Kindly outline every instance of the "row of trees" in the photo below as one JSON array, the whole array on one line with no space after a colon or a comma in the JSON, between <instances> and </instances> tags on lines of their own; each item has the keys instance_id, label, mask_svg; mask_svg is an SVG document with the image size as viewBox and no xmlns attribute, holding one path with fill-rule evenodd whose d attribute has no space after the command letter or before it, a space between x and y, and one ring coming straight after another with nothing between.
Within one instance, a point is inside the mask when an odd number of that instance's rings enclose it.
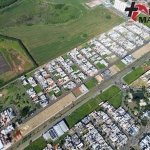
<instances>
[{"instance_id":1,"label":"row of trees","mask_svg":"<svg viewBox=\"0 0 150 150\"><path fill-rule=\"evenodd\" d=\"M11 4L12 4L18 0L0 0L0 8L3 8L10 5Z\"/></svg>"}]
</instances>

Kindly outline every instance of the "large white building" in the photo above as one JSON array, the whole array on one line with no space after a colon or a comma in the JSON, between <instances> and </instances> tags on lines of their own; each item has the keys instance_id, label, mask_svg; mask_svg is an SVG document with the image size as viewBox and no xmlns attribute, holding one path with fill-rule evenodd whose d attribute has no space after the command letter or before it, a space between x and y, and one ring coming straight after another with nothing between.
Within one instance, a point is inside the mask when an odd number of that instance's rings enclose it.
<instances>
[{"instance_id":1,"label":"large white building","mask_svg":"<svg viewBox=\"0 0 150 150\"><path fill-rule=\"evenodd\" d=\"M115 0L114 7L118 10L124 13L125 13L125 8L128 6L127 3L119 0Z\"/></svg>"}]
</instances>

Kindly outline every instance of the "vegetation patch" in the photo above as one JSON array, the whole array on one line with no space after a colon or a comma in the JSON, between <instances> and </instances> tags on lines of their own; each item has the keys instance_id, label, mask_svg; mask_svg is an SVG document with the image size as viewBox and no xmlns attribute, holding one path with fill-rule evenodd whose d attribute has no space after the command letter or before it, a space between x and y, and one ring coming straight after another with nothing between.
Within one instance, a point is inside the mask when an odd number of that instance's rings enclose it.
<instances>
[{"instance_id":1,"label":"vegetation patch","mask_svg":"<svg viewBox=\"0 0 150 150\"><path fill-rule=\"evenodd\" d=\"M21 87L17 82L15 82L0 90L0 94L4 95L1 97L0 98L0 109L4 109L5 108L11 104L14 104L17 109L21 115L23 117L24 117L30 114L30 110L31 111L33 110L31 102L25 94L23 89ZM29 111L26 111L27 110Z\"/></svg>"},{"instance_id":2,"label":"vegetation patch","mask_svg":"<svg viewBox=\"0 0 150 150\"><path fill-rule=\"evenodd\" d=\"M98 83L97 79L94 77L90 80L94 81L92 82L97 85Z\"/></svg>"},{"instance_id":3,"label":"vegetation patch","mask_svg":"<svg viewBox=\"0 0 150 150\"><path fill-rule=\"evenodd\" d=\"M0 0L0 9L8 6L11 4L12 4L18 0Z\"/></svg>"},{"instance_id":4,"label":"vegetation patch","mask_svg":"<svg viewBox=\"0 0 150 150\"><path fill-rule=\"evenodd\" d=\"M121 106L121 105L123 94L122 90L121 92L120 92L109 100L109 102L112 106L113 104L113 107L117 109L117 108Z\"/></svg>"},{"instance_id":5,"label":"vegetation patch","mask_svg":"<svg viewBox=\"0 0 150 150\"><path fill-rule=\"evenodd\" d=\"M136 68L131 72L125 76L124 75L123 80L128 84L130 84L137 79L143 74L145 73L145 69L144 71L142 67L137 67L139 68Z\"/></svg>"},{"instance_id":6,"label":"vegetation patch","mask_svg":"<svg viewBox=\"0 0 150 150\"><path fill-rule=\"evenodd\" d=\"M33 0L22 0L13 5L12 5L11 9L0 10L0 19L1 17L0 26L0 32L5 35L17 38L22 40L29 49L31 54L36 61L40 65L45 63L59 56L89 40L97 35L105 32L117 25L118 25L124 21L123 19L103 6L101 6L91 10L85 8L83 4L86 0L61 0L61 4L59 6L60 0L39 0L41 1ZM106 19L105 16L110 15L111 13L111 19ZM94 17L98 15L99 13L98 17ZM64 10L68 8L68 10ZM65 25L62 23L66 23Z\"/></svg>"},{"instance_id":7,"label":"vegetation patch","mask_svg":"<svg viewBox=\"0 0 150 150\"><path fill-rule=\"evenodd\" d=\"M116 64L116 65L120 70L124 68L126 65L121 61Z\"/></svg>"},{"instance_id":8,"label":"vegetation patch","mask_svg":"<svg viewBox=\"0 0 150 150\"><path fill-rule=\"evenodd\" d=\"M72 113L68 116L67 115L66 120L70 128L73 127L73 126L87 115L97 108L98 107L99 107L98 103L93 99L90 100L77 109Z\"/></svg>"},{"instance_id":9,"label":"vegetation patch","mask_svg":"<svg viewBox=\"0 0 150 150\"><path fill-rule=\"evenodd\" d=\"M100 69L104 69L106 66L104 64L98 63L95 65Z\"/></svg>"},{"instance_id":10,"label":"vegetation patch","mask_svg":"<svg viewBox=\"0 0 150 150\"><path fill-rule=\"evenodd\" d=\"M99 93L99 98L104 101L106 101L110 99L119 92L121 91L119 87L114 85L110 87L100 94Z\"/></svg>"},{"instance_id":11,"label":"vegetation patch","mask_svg":"<svg viewBox=\"0 0 150 150\"><path fill-rule=\"evenodd\" d=\"M95 84L90 80L85 83L86 86L89 90L95 87Z\"/></svg>"},{"instance_id":12,"label":"vegetation patch","mask_svg":"<svg viewBox=\"0 0 150 150\"><path fill-rule=\"evenodd\" d=\"M73 65L71 66L74 71L75 71L79 70L77 66L75 65Z\"/></svg>"},{"instance_id":13,"label":"vegetation patch","mask_svg":"<svg viewBox=\"0 0 150 150\"><path fill-rule=\"evenodd\" d=\"M39 138L33 142L28 145L30 146L28 146L23 150L41 150L45 148L47 144L46 145L46 141L42 138L44 137L41 137Z\"/></svg>"}]
</instances>

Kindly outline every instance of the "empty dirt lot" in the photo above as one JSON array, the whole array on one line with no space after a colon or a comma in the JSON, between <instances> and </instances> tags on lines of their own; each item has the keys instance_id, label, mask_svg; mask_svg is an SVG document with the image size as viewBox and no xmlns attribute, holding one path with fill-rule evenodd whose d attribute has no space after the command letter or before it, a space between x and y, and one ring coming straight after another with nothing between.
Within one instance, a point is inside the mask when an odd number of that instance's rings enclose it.
<instances>
[{"instance_id":1,"label":"empty dirt lot","mask_svg":"<svg viewBox=\"0 0 150 150\"><path fill-rule=\"evenodd\" d=\"M9 65L5 59L2 53L0 51L0 75L5 73L10 70L10 66Z\"/></svg>"},{"instance_id":2,"label":"empty dirt lot","mask_svg":"<svg viewBox=\"0 0 150 150\"><path fill-rule=\"evenodd\" d=\"M31 119L19 127L19 129L20 129L23 136L27 135L30 132L34 129L41 125L43 123L51 118L60 111L67 106L73 102L71 101L74 101L76 99L74 95L71 93L69 94L57 102L55 103L51 106L50 106L46 109L42 111L42 112L35 116Z\"/></svg>"},{"instance_id":3,"label":"empty dirt lot","mask_svg":"<svg viewBox=\"0 0 150 150\"><path fill-rule=\"evenodd\" d=\"M115 74L121 70L115 65L113 65L113 66L109 68L112 73Z\"/></svg>"},{"instance_id":4,"label":"empty dirt lot","mask_svg":"<svg viewBox=\"0 0 150 150\"><path fill-rule=\"evenodd\" d=\"M141 57L143 55L144 55L150 51L150 44L149 43L147 44L132 54L133 57L137 59Z\"/></svg>"}]
</instances>

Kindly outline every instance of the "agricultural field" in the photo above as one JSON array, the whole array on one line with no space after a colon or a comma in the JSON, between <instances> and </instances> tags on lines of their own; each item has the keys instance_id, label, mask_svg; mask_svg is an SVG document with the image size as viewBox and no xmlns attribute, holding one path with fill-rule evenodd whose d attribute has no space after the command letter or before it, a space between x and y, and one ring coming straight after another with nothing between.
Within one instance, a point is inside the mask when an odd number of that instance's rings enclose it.
<instances>
[{"instance_id":1,"label":"agricultural field","mask_svg":"<svg viewBox=\"0 0 150 150\"><path fill-rule=\"evenodd\" d=\"M110 87L100 94L99 93L99 98L104 101L111 99L111 98L119 92L120 92L120 88L117 86L114 85Z\"/></svg>"},{"instance_id":2,"label":"agricultural field","mask_svg":"<svg viewBox=\"0 0 150 150\"><path fill-rule=\"evenodd\" d=\"M68 116L67 115L66 120L70 128L74 126L76 123L82 119L87 115L100 106L98 104L94 99L92 99L90 100L77 109L72 113Z\"/></svg>"},{"instance_id":3,"label":"agricultural field","mask_svg":"<svg viewBox=\"0 0 150 150\"><path fill-rule=\"evenodd\" d=\"M15 82L0 90L0 94L2 95L0 98L0 109L4 109L10 105L12 104L16 107L18 112L22 117L26 117L32 113L33 111L33 107L31 102L25 94L24 91L19 84L20 83Z\"/></svg>"},{"instance_id":4,"label":"agricultural field","mask_svg":"<svg viewBox=\"0 0 150 150\"><path fill-rule=\"evenodd\" d=\"M82 4L88 0L61 0L61 5L59 0L20 0L14 4L9 8L7 8L0 10L0 19L1 17L0 26L0 30L1 34L21 39L28 49L33 57L39 65L43 64L53 59L78 46L92 38L102 33L123 22L124 20L103 6L99 6L93 9L88 9ZM110 18L107 17L109 14Z\"/></svg>"},{"instance_id":5,"label":"agricultural field","mask_svg":"<svg viewBox=\"0 0 150 150\"><path fill-rule=\"evenodd\" d=\"M129 85L130 84L137 79L143 74L145 73L145 70L141 67L137 67L139 68L136 68L131 72L125 76L123 78L124 82L125 82Z\"/></svg>"},{"instance_id":6,"label":"agricultural field","mask_svg":"<svg viewBox=\"0 0 150 150\"><path fill-rule=\"evenodd\" d=\"M20 47L19 43L12 41L4 39L0 39L0 53L2 57L3 55L3 61L0 65L1 70L0 73L0 79L1 83L0 86L17 77L21 74L26 72L34 68L34 65L32 61L23 49ZM5 64L5 67L1 67L4 66ZM2 58L1 59L2 61Z\"/></svg>"}]
</instances>

